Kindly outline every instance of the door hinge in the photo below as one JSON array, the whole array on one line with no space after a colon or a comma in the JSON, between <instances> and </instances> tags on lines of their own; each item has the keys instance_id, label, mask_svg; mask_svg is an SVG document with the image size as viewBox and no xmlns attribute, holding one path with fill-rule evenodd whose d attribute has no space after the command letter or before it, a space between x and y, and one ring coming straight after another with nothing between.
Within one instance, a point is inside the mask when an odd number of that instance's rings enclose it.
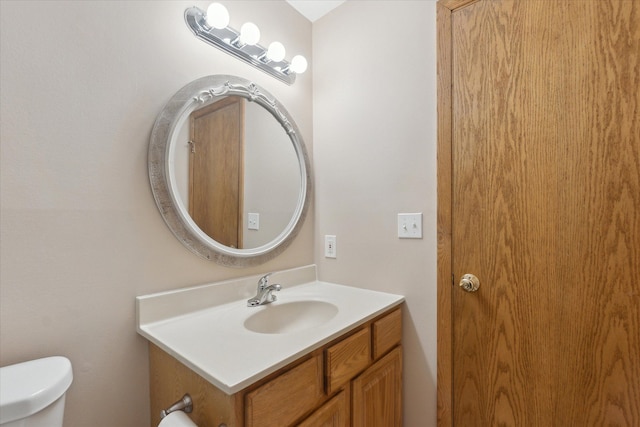
<instances>
[{"instance_id":1,"label":"door hinge","mask_svg":"<svg viewBox=\"0 0 640 427\"><path fill-rule=\"evenodd\" d=\"M191 153L195 153L195 141L190 140L187 142L190 147L190 151Z\"/></svg>"}]
</instances>

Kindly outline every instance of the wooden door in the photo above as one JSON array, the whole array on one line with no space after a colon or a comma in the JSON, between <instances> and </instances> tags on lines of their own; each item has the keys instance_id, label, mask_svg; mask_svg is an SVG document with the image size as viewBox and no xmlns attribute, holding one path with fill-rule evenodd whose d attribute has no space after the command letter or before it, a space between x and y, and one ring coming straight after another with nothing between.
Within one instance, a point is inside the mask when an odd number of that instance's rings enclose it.
<instances>
[{"instance_id":1,"label":"wooden door","mask_svg":"<svg viewBox=\"0 0 640 427\"><path fill-rule=\"evenodd\" d=\"M190 117L190 138L193 143L190 160L189 210L194 221L206 234L223 245L242 249L244 149L244 99L239 97L228 97L222 100L193 112Z\"/></svg>"},{"instance_id":2,"label":"wooden door","mask_svg":"<svg viewBox=\"0 0 640 427\"><path fill-rule=\"evenodd\" d=\"M438 7L439 43L439 417L440 425L471 426L640 426L640 285L636 278L640 277L640 2L628 0L592 0L462 1L441 1ZM462 274L472 273L480 279L480 290L470 294L457 286Z\"/></svg>"}]
</instances>

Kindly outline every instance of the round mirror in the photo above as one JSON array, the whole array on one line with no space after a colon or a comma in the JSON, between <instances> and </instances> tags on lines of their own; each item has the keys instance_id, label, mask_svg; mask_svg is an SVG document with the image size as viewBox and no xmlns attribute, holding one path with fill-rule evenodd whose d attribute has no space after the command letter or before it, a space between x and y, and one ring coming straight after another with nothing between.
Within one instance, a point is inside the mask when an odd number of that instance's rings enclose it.
<instances>
[{"instance_id":1,"label":"round mirror","mask_svg":"<svg viewBox=\"0 0 640 427\"><path fill-rule=\"evenodd\" d=\"M198 255L228 266L240 267L260 264L278 255L289 245L301 227L308 208L311 191L311 179L308 155L298 128L284 107L268 92L254 83L234 76L215 75L198 79L179 90L169 101L157 118L151 133L149 152L149 174L154 197L161 214L172 232L185 246Z\"/></svg>"}]
</instances>

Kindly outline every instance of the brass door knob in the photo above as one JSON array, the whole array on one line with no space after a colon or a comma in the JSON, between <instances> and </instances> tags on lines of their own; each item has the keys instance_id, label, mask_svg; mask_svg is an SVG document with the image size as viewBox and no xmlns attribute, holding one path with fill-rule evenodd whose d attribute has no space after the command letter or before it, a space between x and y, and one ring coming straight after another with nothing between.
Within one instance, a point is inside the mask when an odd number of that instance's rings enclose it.
<instances>
[{"instance_id":1,"label":"brass door knob","mask_svg":"<svg viewBox=\"0 0 640 427\"><path fill-rule=\"evenodd\" d=\"M459 285L460 287L467 292L475 292L479 289L480 285L480 281L475 275L471 274L466 274L462 276Z\"/></svg>"}]
</instances>

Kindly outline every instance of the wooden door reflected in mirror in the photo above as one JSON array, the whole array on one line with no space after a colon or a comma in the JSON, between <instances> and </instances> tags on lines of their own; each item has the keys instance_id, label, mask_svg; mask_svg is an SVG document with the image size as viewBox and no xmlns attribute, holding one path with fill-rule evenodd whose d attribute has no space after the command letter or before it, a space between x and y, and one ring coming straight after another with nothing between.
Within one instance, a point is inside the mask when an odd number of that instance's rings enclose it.
<instances>
[{"instance_id":1,"label":"wooden door reflected in mirror","mask_svg":"<svg viewBox=\"0 0 640 427\"><path fill-rule=\"evenodd\" d=\"M237 96L231 96L190 113L190 142L191 148L189 164L189 212L194 221L204 232L223 245L233 248L243 248L242 244L244 153L244 122L245 100Z\"/></svg>"}]
</instances>

